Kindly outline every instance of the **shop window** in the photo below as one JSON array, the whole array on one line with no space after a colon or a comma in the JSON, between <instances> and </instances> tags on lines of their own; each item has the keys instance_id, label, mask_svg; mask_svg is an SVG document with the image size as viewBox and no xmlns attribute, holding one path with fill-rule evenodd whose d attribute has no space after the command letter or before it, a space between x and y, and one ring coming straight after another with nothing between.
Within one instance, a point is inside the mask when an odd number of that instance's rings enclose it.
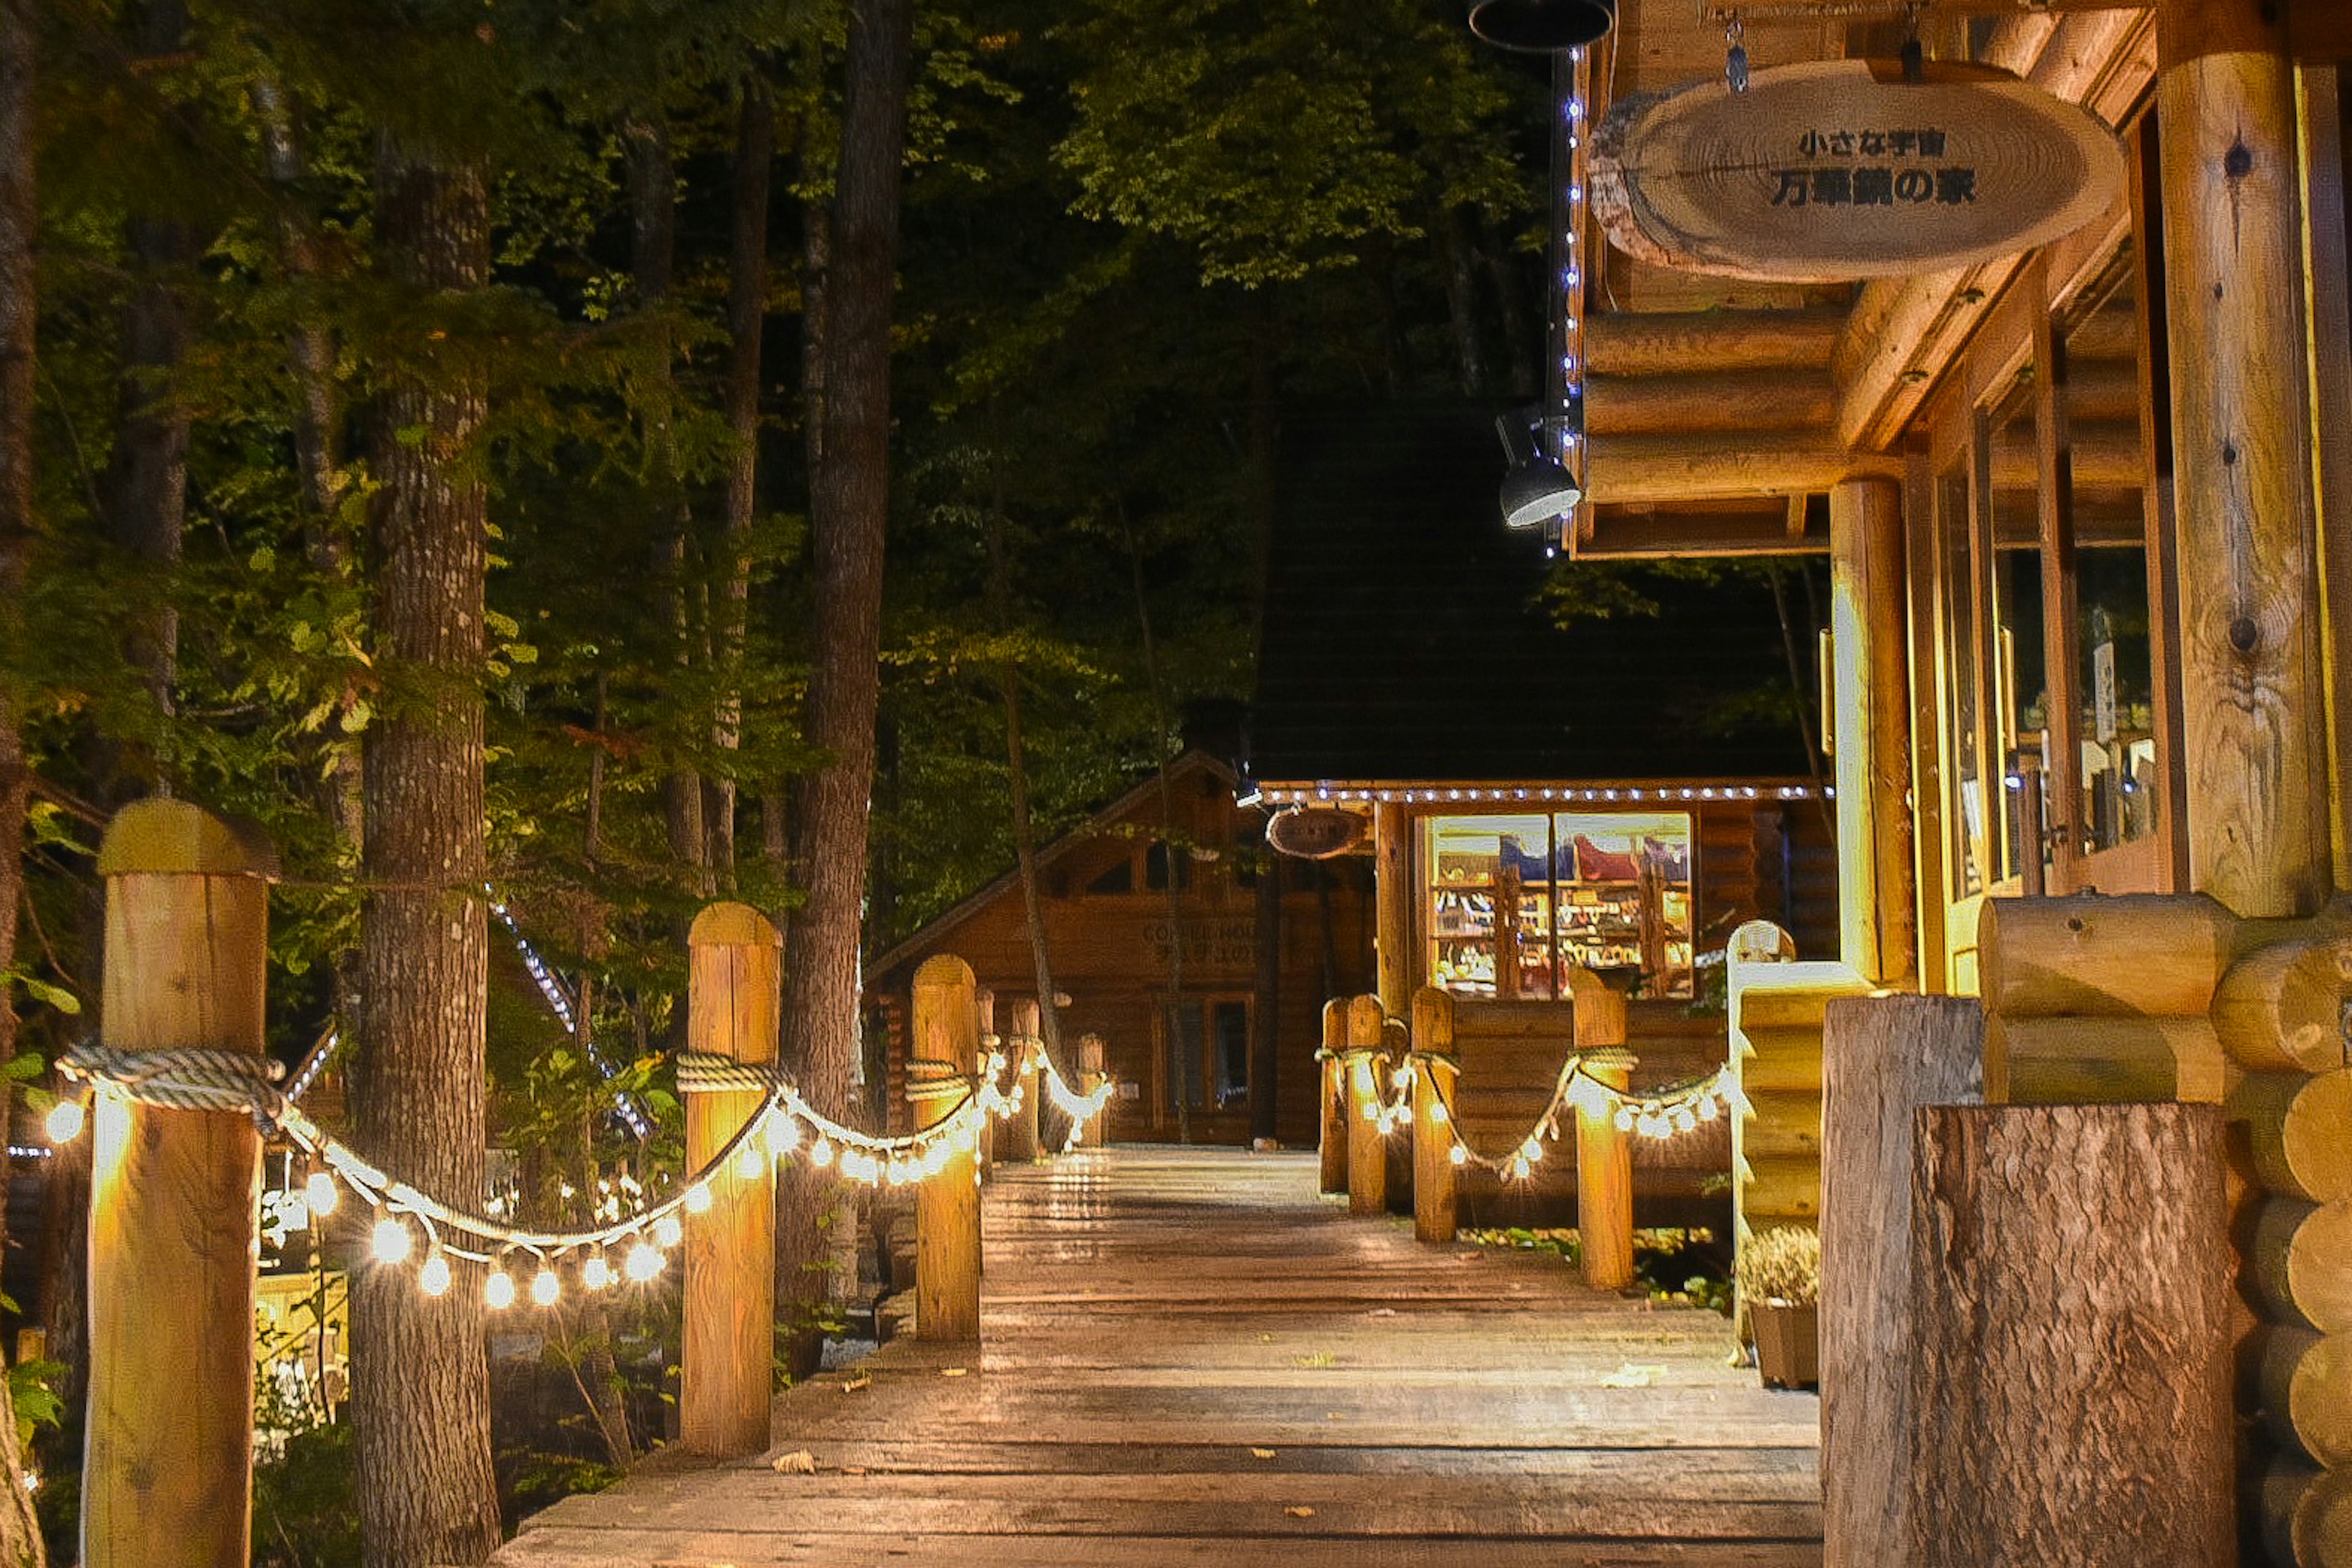
<instances>
[{"instance_id":1,"label":"shop window","mask_svg":"<svg viewBox=\"0 0 2352 1568\"><path fill-rule=\"evenodd\" d=\"M2091 854L2147 837L2160 824L2161 778L2156 734L2147 538L2147 455L2139 425L2141 347L2136 280L2127 247L2113 279L2065 332L2065 384L2076 580L2075 641L2080 759L2071 782L2079 794L2077 818L2084 850Z\"/></svg>"},{"instance_id":2,"label":"shop window","mask_svg":"<svg viewBox=\"0 0 2352 1568\"><path fill-rule=\"evenodd\" d=\"M2034 396L2037 367L2028 364L1996 413L1990 430L1990 532L1992 549L1990 579L1996 710L2003 805L1996 861L2000 879L2019 876L2027 853L2049 857L2047 831L2029 848L2032 823L2052 823L2047 776L2049 715L2044 605L2044 571ZM2029 816L2025 794L2028 789L2039 791L2038 809Z\"/></svg>"},{"instance_id":3,"label":"shop window","mask_svg":"<svg viewBox=\"0 0 2352 1568\"><path fill-rule=\"evenodd\" d=\"M1171 1108L1190 1110L1227 1110L1245 1105L1248 1100L1251 1008L1246 998L1186 998L1167 1005L1164 1013Z\"/></svg>"},{"instance_id":4,"label":"shop window","mask_svg":"<svg viewBox=\"0 0 2352 1568\"><path fill-rule=\"evenodd\" d=\"M1124 858L1099 874L1087 884L1087 890L1089 895L1111 896L1134 892L1134 870L1131 859Z\"/></svg>"},{"instance_id":5,"label":"shop window","mask_svg":"<svg viewBox=\"0 0 2352 1568\"><path fill-rule=\"evenodd\" d=\"M1692 835L1687 814L1588 813L1433 818L1427 825L1422 863L1427 869L1425 917L1431 984L1463 994L1550 998L1567 994L1566 972L1578 966L1616 975L1642 994L1681 997L1692 994Z\"/></svg>"}]
</instances>

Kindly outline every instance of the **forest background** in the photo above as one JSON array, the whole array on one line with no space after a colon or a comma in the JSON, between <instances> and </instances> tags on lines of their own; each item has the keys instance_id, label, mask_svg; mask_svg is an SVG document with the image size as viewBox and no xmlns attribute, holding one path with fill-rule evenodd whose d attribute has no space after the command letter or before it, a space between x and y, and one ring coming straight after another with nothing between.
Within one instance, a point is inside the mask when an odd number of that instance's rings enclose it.
<instances>
[{"instance_id":1,"label":"forest background","mask_svg":"<svg viewBox=\"0 0 2352 1568\"><path fill-rule=\"evenodd\" d=\"M272 1050L291 1062L335 1024L352 1039L356 1099L417 1030L476 1038L429 1061L455 1121L416 1098L358 1131L463 1191L488 1141L523 1151L533 1214L551 1224L626 1135L607 1116L623 1091L656 1112L683 990L684 921L709 896L747 899L809 937L813 803L830 763L809 700L824 678L827 530L887 497L869 802L847 910L822 913L835 945L879 952L1172 753L1188 716L1236 709L1249 692L1260 589L1292 417L1420 399L1526 401L1537 385L1545 68L1476 47L1451 0L0 0L0 1059L36 1081L95 1013L102 895L92 856L112 810L159 791L261 825L283 862L270 934ZM578 1024L568 1038L512 986L431 1019L415 1008L487 963L478 899L445 968L405 971L406 1016L378 942L419 942L441 907L399 876L411 863L477 868L569 989ZM361 1432L359 1465L461 1497L412 1519L361 1500L370 1563L466 1561L483 1541L487 1447ZM70 1433L80 1378L79 1216L53 1181L37 1297ZM1622 584L1552 590L1559 605L1639 605ZM56 1492L69 1493L73 1447L45 1436ZM413 561L410 524L457 553ZM478 1318L436 1328L459 1354Z\"/></svg>"}]
</instances>

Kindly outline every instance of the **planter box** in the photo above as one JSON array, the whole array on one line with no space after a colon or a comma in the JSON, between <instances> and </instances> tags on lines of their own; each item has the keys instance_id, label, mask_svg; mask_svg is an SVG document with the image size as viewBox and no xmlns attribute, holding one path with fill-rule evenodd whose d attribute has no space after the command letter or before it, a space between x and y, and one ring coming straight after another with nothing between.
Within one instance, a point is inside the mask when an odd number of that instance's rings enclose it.
<instances>
[{"instance_id":1,"label":"planter box","mask_svg":"<svg viewBox=\"0 0 2352 1568\"><path fill-rule=\"evenodd\" d=\"M1818 1385L1818 1307L1811 1304L1798 1306L1762 1301L1749 1304L1750 1321L1756 1342L1759 1367L1764 1384L1780 1388Z\"/></svg>"}]
</instances>

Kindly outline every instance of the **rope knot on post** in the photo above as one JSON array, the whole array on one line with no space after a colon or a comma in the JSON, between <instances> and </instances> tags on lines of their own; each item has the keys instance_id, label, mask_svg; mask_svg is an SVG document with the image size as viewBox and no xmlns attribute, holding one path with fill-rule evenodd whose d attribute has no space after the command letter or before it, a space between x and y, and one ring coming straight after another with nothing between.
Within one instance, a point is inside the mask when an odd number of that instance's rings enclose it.
<instances>
[{"instance_id":1,"label":"rope knot on post","mask_svg":"<svg viewBox=\"0 0 2352 1568\"><path fill-rule=\"evenodd\" d=\"M251 1113L266 1130L278 1124L288 1101L276 1086L285 1072L281 1063L246 1052L204 1047L183 1047L130 1052L93 1041L75 1045L58 1058L58 1067L67 1077L117 1093L132 1102L177 1110Z\"/></svg>"},{"instance_id":2,"label":"rope knot on post","mask_svg":"<svg viewBox=\"0 0 2352 1568\"><path fill-rule=\"evenodd\" d=\"M725 1055L684 1049L676 1056L677 1087L682 1093L740 1090L766 1090L787 1084L780 1072L768 1065L742 1062Z\"/></svg>"}]
</instances>

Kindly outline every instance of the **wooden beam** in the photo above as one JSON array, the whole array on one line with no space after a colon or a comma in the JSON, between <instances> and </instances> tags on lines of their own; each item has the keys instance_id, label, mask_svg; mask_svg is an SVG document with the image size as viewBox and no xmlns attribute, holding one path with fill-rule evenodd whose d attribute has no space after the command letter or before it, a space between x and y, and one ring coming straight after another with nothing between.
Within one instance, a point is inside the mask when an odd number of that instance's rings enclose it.
<instances>
[{"instance_id":1,"label":"wooden beam","mask_svg":"<svg viewBox=\"0 0 2352 1568\"><path fill-rule=\"evenodd\" d=\"M1903 468L1899 458L1853 453L1818 432L1790 432L1780 438L1746 435L1629 436L1594 443L1590 457L1588 489L1597 506L1616 502L1666 502L1711 497L1755 496L1778 498L1792 490L1826 490L1845 479L1869 477L1899 478Z\"/></svg>"},{"instance_id":2,"label":"wooden beam","mask_svg":"<svg viewBox=\"0 0 2352 1568\"><path fill-rule=\"evenodd\" d=\"M1733 515L1643 510L1597 512L1592 538L1577 548L1578 558L1655 559L1688 556L1737 556L1825 552L1828 542L1826 536L1791 537L1782 518L1775 514Z\"/></svg>"},{"instance_id":3,"label":"wooden beam","mask_svg":"<svg viewBox=\"0 0 2352 1568\"><path fill-rule=\"evenodd\" d=\"M2160 14L2164 66L2158 90L2183 639L2182 660L2191 885L2246 916L2308 914L2328 898L2332 879L2315 530L2311 415L2305 342L2294 87L2282 34L2260 0L2168 0Z\"/></svg>"},{"instance_id":4,"label":"wooden beam","mask_svg":"<svg viewBox=\"0 0 2352 1568\"><path fill-rule=\"evenodd\" d=\"M1783 311L1728 313L1709 312L1596 313L1587 318L1585 328L1588 368L1593 375L1629 376L1827 367L1846 327L1846 313L1833 309Z\"/></svg>"},{"instance_id":5,"label":"wooden beam","mask_svg":"<svg viewBox=\"0 0 2352 1568\"><path fill-rule=\"evenodd\" d=\"M2341 74L2332 64L2297 69L2298 144L2302 152L2306 331L2312 384L2324 675L2326 683L2333 879L2337 888L2352 887L2352 817L2346 793L2352 784L2345 755L2352 742L2352 584L2347 539L2352 537L2352 261L2347 260L2341 117L2343 105ZM2346 54L2352 57L2352 7L2330 7L2346 20ZM2291 30L2298 13L2289 11Z\"/></svg>"},{"instance_id":6,"label":"wooden beam","mask_svg":"<svg viewBox=\"0 0 2352 1568\"><path fill-rule=\"evenodd\" d=\"M1831 490L1832 647L1842 960L1874 984L1902 983L1917 972L1911 819L1905 802L1911 764L1903 588L1904 541L1900 487L1893 481L1874 479L1844 483Z\"/></svg>"},{"instance_id":7,"label":"wooden beam","mask_svg":"<svg viewBox=\"0 0 2352 1568\"><path fill-rule=\"evenodd\" d=\"M1380 1005L1391 1016L1407 1016L1415 973L1420 965L1413 943L1417 891L1414 885L1413 818L1404 805L1383 802L1375 806L1373 815L1375 867L1376 985Z\"/></svg>"},{"instance_id":8,"label":"wooden beam","mask_svg":"<svg viewBox=\"0 0 2352 1568\"><path fill-rule=\"evenodd\" d=\"M1633 435L1777 430L1827 426L1833 412L1836 391L1825 368L1783 366L1759 370L1692 372L1630 376L1594 374L1586 382L1586 418L1590 433L1597 438Z\"/></svg>"}]
</instances>

